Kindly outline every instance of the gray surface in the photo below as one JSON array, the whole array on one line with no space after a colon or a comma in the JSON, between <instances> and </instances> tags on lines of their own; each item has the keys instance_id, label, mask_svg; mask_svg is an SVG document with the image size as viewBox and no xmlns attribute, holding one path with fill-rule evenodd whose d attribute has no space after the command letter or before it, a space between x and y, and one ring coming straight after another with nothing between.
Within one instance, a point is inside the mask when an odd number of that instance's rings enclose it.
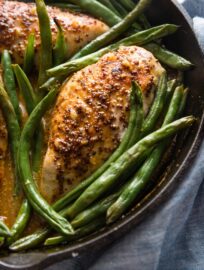
<instances>
[{"instance_id":1,"label":"gray surface","mask_svg":"<svg viewBox=\"0 0 204 270\"><path fill-rule=\"evenodd\" d=\"M204 270L204 174L204 142L194 164L192 164L192 170L176 191L171 199L164 204L146 220L129 233L112 245L97 253L90 249L83 257L77 257L71 260L64 261L48 268L45 270L57 270L61 269L66 270L121 270L178 270ZM180 0L191 15L194 19L194 25L204 49L204 20L198 17L204 16L204 0L188 0L184 1Z\"/></svg>"}]
</instances>

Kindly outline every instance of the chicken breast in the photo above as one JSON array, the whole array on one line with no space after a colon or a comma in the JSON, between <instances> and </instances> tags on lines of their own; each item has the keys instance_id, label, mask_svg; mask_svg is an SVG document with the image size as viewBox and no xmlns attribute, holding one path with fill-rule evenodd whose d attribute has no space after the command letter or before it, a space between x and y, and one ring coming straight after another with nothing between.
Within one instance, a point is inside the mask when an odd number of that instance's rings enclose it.
<instances>
[{"instance_id":1,"label":"chicken breast","mask_svg":"<svg viewBox=\"0 0 204 270\"><path fill-rule=\"evenodd\" d=\"M147 111L154 98L154 89L163 70L160 64L151 53L140 47L133 46L131 47L120 47L117 51L106 54L95 64L89 66L76 73L63 85L52 114L49 140L42 171L42 180L40 185L40 189L45 198L50 202L54 201L58 197L75 186L103 164L104 162L118 146L120 142L128 123L129 111L129 101L131 81L137 81L140 85L143 92L144 104L144 110Z\"/></svg>"},{"instance_id":2,"label":"chicken breast","mask_svg":"<svg viewBox=\"0 0 204 270\"><path fill-rule=\"evenodd\" d=\"M22 63L23 58L29 34L34 32L36 39L35 49L38 53L40 42L39 26L36 11L36 7L34 3L27 3L12 1L0 0L0 31L1 35L0 42L0 54L3 49L8 49L12 54L16 63ZM53 41L54 45L57 34L57 30L53 19L56 18L62 27L64 31L65 38L67 42L70 56L73 54L86 44L98 36L108 30L108 26L92 17L82 14L60 9L55 7L47 7L48 12L50 17Z\"/></svg>"}]
</instances>

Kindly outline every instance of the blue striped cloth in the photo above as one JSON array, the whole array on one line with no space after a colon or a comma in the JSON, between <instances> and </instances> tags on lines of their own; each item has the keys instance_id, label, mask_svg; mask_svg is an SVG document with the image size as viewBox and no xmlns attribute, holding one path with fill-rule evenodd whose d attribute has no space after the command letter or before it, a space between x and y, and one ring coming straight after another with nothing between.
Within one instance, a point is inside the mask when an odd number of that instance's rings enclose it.
<instances>
[{"instance_id":1,"label":"blue striped cloth","mask_svg":"<svg viewBox=\"0 0 204 270\"><path fill-rule=\"evenodd\" d=\"M172 198L171 198L149 217L128 234L127 234L112 245L97 253L92 250L88 250L86 254L74 258L57 264L46 269L49 270L58 270L62 269L77 270L204 270L204 175L204 143L203 143L190 172L186 178L180 185ZM204 0L180 0L193 19L195 30L204 49L204 18Z\"/></svg>"}]
</instances>

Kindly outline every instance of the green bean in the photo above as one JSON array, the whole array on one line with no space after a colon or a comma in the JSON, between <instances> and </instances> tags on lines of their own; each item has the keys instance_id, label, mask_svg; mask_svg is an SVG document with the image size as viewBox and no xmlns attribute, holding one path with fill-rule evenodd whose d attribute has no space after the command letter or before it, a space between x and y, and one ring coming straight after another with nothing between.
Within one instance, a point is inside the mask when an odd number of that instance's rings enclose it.
<instances>
[{"instance_id":1,"label":"green bean","mask_svg":"<svg viewBox=\"0 0 204 270\"><path fill-rule=\"evenodd\" d=\"M20 129L18 121L15 112L8 95L3 86L1 82L0 85L0 102L1 108L3 112L4 118L5 118L8 132L10 145L11 153L14 167L15 183L15 194L17 194L20 190L18 173L17 164L17 154L19 143L20 133Z\"/></svg>"},{"instance_id":2,"label":"green bean","mask_svg":"<svg viewBox=\"0 0 204 270\"><path fill-rule=\"evenodd\" d=\"M139 85L135 82L132 83L132 88L134 87L136 90L137 95L137 99L136 103L137 107L136 115L134 129L132 132L132 135L128 141L128 143L126 149L128 149L134 145L139 139L141 134L141 130L143 125L144 118L143 105L143 101L141 89ZM119 158L119 155L118 156Z\"/></svg>"},{"instance_id":3,"label":"green bean","mask_svg":"<svg viewBox=\"0 0 204 270\"><path fill-rule=\"evenodd\" d=\"M5 238L4 237L0 237L0 247L2 247L3 246L5 242Z\"/></svg>"},{"instance_id":4,"label":"green bean","mask_svg":"<svg viewBox=\"0 0 204 270\"><path fill-rule=\"evenodd\" d=\"M183 97L180 104L180 109L178 113L179 117L181 117L185 108L188 96L189 90L187 87L185 90L184 88L184 92Z\"/></svg>"},{"instance_id":5,"label":"green bean","mask_svg":"<svg viewBox=\"0 0 204 270\"><path fill-rule=\"evenodd\" d=\"M127 30L134 22L138 16L142 14L144 10L148 7L151 2L151 0L140 0L139 2L133 10L120 22L111 28L106 32L98 37L94 40L86 45L86 46L82 48L82 50L77 53L72 59L76 59L89 54L99 49L108 44L119 36Z\"/></svg>"},{"instance_id":6,"label":"green bean","mask_svg":"<svg viewBox=\"0 0 204 270\"><path fill-rule=\"evenodd\" d=\"M78 6L73 4L63 3L55 3L55 2L50 5L55 6L62 9L68 9L72 11L79 12L83 13L81 12L83 12L83 9Z\"/></svg>"},{"instance_id":7,"label":"green bean","mask_svg":"<svg viewBox=\"0 0 204 270\"><path fill-rule=\"evenodd\" d=\"M138 22L135 22L132 26L133 29L128 32L129 33L133 33L146 29L151 28L151 26L144 15L142 14L137 18ZM120 15L124 18L128 13L128 12L132 11L135 7L135 3L131 2L132 1L127 1L127 3L125 4L121 1L112 0L113 4L114 2L116 7L117 6L119 11L120 9L121 11ZM127 8L127 4L129 7L129 8ZM130 7L131 6L131 9Z\"/></svg>"},{"instance_id":8,"label":"green bean","mask_svg":"<svg viewBox=\"0 0 204 270\"><path fill-rule=\"evenodd\" d=\"M27 112L28 114L32 114L31 113L37 104L37 98L35 93L29 80L24 72L20 67L20 66L16 64L17 65L13 65L13 67L18 83L21 92L24 98ZM36 140L32 163L33 165L33 170L34 172L38 172L41 164L42 151L43 141L43 127L41 123L40 129L39 129L37 134L36 135Z\"/></svg>"},{"instance_id":9,"label":"green bean","mask_svg":"<svg viewBox=\"0 0 204 270\"><path fill-rule=\"evenodd\" d=\"M165 24L165 25L158 26L147 30L142 31L124 39L118 42L100 50L87 56L82 57L82 58L70 61L48 70L47 72L48 76L68 75L83 68L88 65L90 65L96 62L100 59L100 57L109 52L113 50L117 50L120 46L124 46L141 45L148 43L156 39L172 34L178 29L177 26L169 24Z\"/></svg>"},{"instance_id":10,"label":"green bean","mask_svg":"<svg viewBox=\"0 0 204 270\"><path fill-rule=\"evenodd\" d=\"M126 150L128 149L130 145L130 141L137 140L140 129L142 125L142 121L143 117L141 114L142 108L142 99L140 90L139 86L134 83L132 85L132 89L130 97L130 104L131 109L129 118L129 122L128 127L125 133L119 146L104 164L89 177L81 183L74 189L68 193L62 198L58 200L59 201L55 203L55 207L58 207L62 209L62 208L71 202L75 199L106 170L111 164L113 162ZM137 106L134 105L137 104ZM141 117L141 119L138 118Z\"/></svg>"},{"instance_id":11,"label":"green bean","mask_svg":"<svg viewBox=\"0 0 204 270\"><path fill-rule=\"evenodd\" d=\"M41 88L39 89L49 91L53 89L51 88L58 86L59 88L62 82L66 77L64 76L59 76L57 77L50 77L44 84L39 87Z\"/></svg>"},{"instance_id":12,"label":"green bean","mask_svg":"<svg viewBox=\"0 0 204 270\"><path fill-rule=\"evenodd\" d=\"M123 8L123 4L122 6L117 0L110 0L110 1L117 11L118 11L120 17L121 16L123 19L128 13L124 7Z\"/></svg>"},{"instance_id":13,"label":"green bean","mask_svg":"<svg viewBox=\"0 0 204 270\"><path fill-rule=\"evenodd\" d=\"M54 203L53 208L57 211L61 210L79 196L91 183L109 167L111 163L119 157L127 148L127 146L131 138L136 136L135 131L136 133L135 126L138 119L138 113L140 114L142 108L141 95L139 87L133 83L132 89L130 97L130 111L129 122L128 127L126 131L118 148L105 163L102 167L101 167L88 178L80 184L70 192L65 195L65 196ZM46 238L50 231L47 227L47 235L45 230L39 230L35 234L35 236L31 235L25 238L18 240L11 248L15 247L15 248L20 250L29 248L34 247L42 242ZM66 216L66 209L59 214ZM134 106L137 104L139 106Z\"/></svg>"},{"instance_id":14,"label":"green bean","mask_svg":"<svg viewBox=\"0 0 204 270\"><path fill-rule=\"evenodd\" d=\"M115 0L111 0L113 4L117 9L121 18L123 19L124 18L128 15L128 11L118 2ZM129 30L127 31L129 32L125 32L125 35L128 36L139 31L143 30L143 29L139 23L135 21L131 26ZM139 19L139 18L141 15L137 18Z\"/></svg>"},{"instance_id":15,"label":"green bean","mask_svg":"<svg viewBox=\"0 0 204 270\"><path fill-rule=\"evenodd\" d=\"M130 11L134 9L135 5L135 3L133 1L129 0L119 0L119 3L125 7L127 11ZM144 14L141 14L138 19L139 23L143 26L144 29L148 29L152 27L151 26L149 22Z\"/></svg>"},{"instance_id":16,"label":"green bean","mask_svg":"<svg viewBox=\"0 0 204 270\"><path fill-rule=\"evenodd\" d=\"M0 236L3 237L7 237L11 235L9 228L8 228L2 220L0 220Z\"/></svg>"},{"instance_id":17,"label":"green bean","mask_svg":"<svg viewBox=\"0 0 204 270\"><path fill-rule=\"evenodd\" d=\"M114 193L116 194L111 195L108 197L95 204L89 208L88 208L75 217L75 218L71 223L74 229L77 229L88 224L92 222L97 218L102 215L106 213L107 209L116 201L120 194L118 193Z\"/></svg>"},{"instance_id":18,"label":"green bean","mask_svg":"<svg viewBox=\"0 0 204 270\"><path fill-rule=\"evenodd\" d=\"M73 218L79 213L92 203L103 194L110 188L120 181L120 175L128 175L139 159L148 149L152 147L163 139L164 139L174 134L180 130L186 128L190 126L195 122L195 118L193 116L189 116L181 119L170 124L158 130L147 136L141 140L123 154L114 162L111 165L101 176L86 189L70 208L68 214L69 218Z\"/></svg>"},{"instance_id":19,"label":"green bean","mask_svg":"<svg viewBox=\"0 0 204 270\"><path fill-rule=\"evenodd\" d=\"M176 116L179 114L180 108L181 103L184 96L184 90L183 85L181 85L176 88L173 96L169 106L168 109L167 113L162 126L164 126L170 123L175 119L179 117Z\"/></svg>"},{"instance_id":20,"label":"green bean","mask_svg":"<svg viewBox=\"0 0 204 270\"><path fill-rule=\"evenodd\" d=\"M18 240L8 247L12 251L20 251L29 249L37 246L44 241L49 234L50 233L50 229L47 227L48 228L41 229L31 235L29 235Z\"/></svg>"},{"instance_id":21,"label":"green bean","mask_svg":"<svg viewBox=\"0 0 204 270\"><path fill-rule=\"evenodd\" d=\"M11 229L11 235L6 241L8 245L9 245L15 241L17 240L24 230L28 223L30 217L31 209L31 208L27 200L28 199L25 199L22 204L16 220L14 224Z\"/></svg>"},{"instance_id":22,"label":"green bean","mask_svg":"<svg viewBox=\"0 0 204 270\"><path fill-rule=\"evenodd\" d=\"M101 3L108 8L113 12L120 17L120 15L117 10L113 5L110 0L100 0Z\"/></svg>"},{"instance_id":23,"label":"green bean","mask_svg":"<svg viewBox=\"0 0 204 270\"><path fill-rule=\"evenodd\" d=\"M19 123L20 123L21 116L21 112L19 107L19 103L16 90L15 80L11 64L11 59L8 51L6 50L5 49L2 53L1 62L3 70L3 79L6 90L9 96L15 112Z\"/></svg>"},{"instance_id":24,"label":"green bean","mask_svg":"<svg viewBox=\"0 0 204 270\"><path fill-rule=\"evenodd\" d=\"M56 18L54 18L54 21L57 27L58 31L58 33L55 46L54 45L53 51L54 65L58 65L62 63L66 60L67 60L68 56L68 48L64 35L63 30L60 24Z\"/></svg>"},{"instance_id":25,"label":"green bean","mask_svg":"<svg viewBox=\"0 0 204 270\"><path fill-rule=\"evenodd\" d=\"M178 55L164 48L163 48L157 44L153 43L143 46L148 50L151 51L158 60L170 67L174 69L180 70L184 71L189 69L193 67L193 64L189 61Z\"/></svg>"},{"instance_id":26,"label":"green bean","mask_svg":"<svg viewBox=\"0 0 204 270\"><path fill-rule=\"evenodd\" d=\"M145 162L144 164L139 170L133 177L130 183L124 190L117 200L107 211L107 224L111 223L115 221L130 207L137 197L144 189L149 182L154 171L158 165L161 160L163 152L169 144L169 140L165 140L158 146L153 151L150 156ZM177 87L173 96L167 113L163 123L163 127L164 127L173 121L177 117L180 105L183 95L183 87Z\"/></svg>"},{"instance_id":27,"label":"green bean","mask_svg":"<svg viewBox=\"0 0 204 270\"><path fill-rule=\"evenodd\" d=\"M127 11L130 11L134 9L135 5L135 3L133 1L129 0L119 0L119 3L125 7ZM148 29L152 27L151 26L149 22L144 14L141 14L138 19L139 23L143 26L144 29Z\"/></svg>"},{"instance_id":28,"label":"green bean","mask_svg":"<svg viewBox=\"0 0 204 270\"><path fill-rule=\"evenodd\" d=\"M156 124L157 127L160 126L160 125L163 121L164 117L165 117L168 110L169 105L171 101L172 97L176 87L177 87L178 83L177 79L172 79L167 82L167 86L166 93L165 101L161 115L160 115Z\"/></svg>"},{"instance_id":29,"label":"green bean","mask_svg":"<svg viewBox=\"0 0 204 270\"><path fill-rule=\"evenodd\" d=\"M168 106L172 96L172 94L174 91L177 85L177 80L175 79L171 79L173 80L169 80L167 83L166 99L166 102L167 106Z\"/></svg>"},{"instance_id":30,"label":"green bean","mask_svg":"<svg viewBox=\"0 0 204 270\"><path fill-rule=\"evenodd\" d=\"M58 231L63 234L68 234L73 233L72 227L67 221L54 211L52 207L43 199L36 187L33 179L32 172L30 164L30 159L29 154L31 141L36 128L42 117L45 112L54 101L57 95L57 89L53 89L53 90L49 92L45 98L40 102L38 104L33 111L30 116L25 125L21 135L18 154L18 161L20 177L26 196L29 201L38 214L45 218L45 219L52 227Z\"/></svg>"},{"instance_id":31,"label":"green bean","mask_svg":"<svg viewBox=\"0 0 204 270\"><path fill-rule=\"evenodd\" d=\"M32 112L36 105L36 99L34 91L32 86L26 75L19 65L16 64L12 66L17 79L19 87L25 102L27 112L28 112L29 115Z\"/></svg>"},{"instance_id":32,"label":"green bean","mask_svg":"<svg viewBox=\"0 0 204 270\"><path fill-rule=\"evenodd\" d=\"M52 237L52 238L47 239L45 243L43 244L46 246L55 245L59 245L59 244L68 242L79 239L88 235L98 230L104 226L105 224L105 219L106 218L102 217L84 226L77 229L75 234L71 236L71 235L67 237L63 236Z\"/></svg>"},{"instance_id":33,"label":"green bean","mask_svg":"<svg viewBox=\"0 0 204 270\"><path fill-rule=\"evenodd\" d=\"M102 4L95 0L71 0L68 2L70 2L79 6L86 11L94 16L95 16L100 19L104 22L108 24L110 26L112 26L116 24L121 21L121 18L118 16L108 8L106 7Z\"/></svg>"},{"instance_id":34,"label":"green bean","mask_svg":"<svg viewBox=\"0 0 204 270\"><path fill-rule=\"evenodd\" d=\"M128 11L132 11L130 10L134 9L135 5L136 4L129 0L119 0L119 3L125 7Z\"/></svg>"},{"instance_id":35,"label":"green bean","mask_svg":"<svg viewBox=\"0 0 204 270\"><path fill-rule=\"evenodd\" d=\"M163 109L165 104L165 100L167 88L167 79L166 72L163 72L159 81L157 93L153 104L145 120L142 128L142 132L141 137L143 137L152 132L159 117Z\"/></svg>"},{"instance_id":36,"label":"green bean","mask_svg":"<svg viewBox=\"0 0 204 270\"><path fill-rule=\"evenodd\" d=\"M142 25L144 29L148 29L151 28L151 25L143 13L139 18L139 21Z\"/></svg>"},{"instance_id":37,"label":"green bean","mask_svg":"<svg viewBox=\"0 0 204 270\"><path fill-rule=\"evenodd\" d=\"M28 41L24 57L23 69L26 74L30 74L32 70L33 66L34 68L35 56L35 35L32 33L31 33L28 38Z\"/></svg>"},{"instance_id":38,"label":"green bean","mask_svg":"<svg viewBox=\"0 0 204 270\"><path fill-rule=\"evenodd\" d=\"M42 85L46 80L47 79L46 70L52 67L52 37L50 25L50 21L46 8L46 6L43 0L35 0L36 3L36 7L39 21L40 33L41 40L40 57L39 76L38 81L38 85Z\"/></svg>"},{"instance_id":39,"label":"green bean","mask_svg":"<svg viewBox=\"0 0 204 270\"><path fill-rule=\"evenodd\" d=\"M119 188L119 190L105 198L101 199L101 200L83 211L74 218L71 222L72 225L74 229L80 228L80 227L84 226L97 218L102 215L105 214L108 209L116 200L125 189L127 186L129 182ZM63 211L63 216L67 217L67 209L66 209L64 210Z\"/></svg>"}]
</instances>

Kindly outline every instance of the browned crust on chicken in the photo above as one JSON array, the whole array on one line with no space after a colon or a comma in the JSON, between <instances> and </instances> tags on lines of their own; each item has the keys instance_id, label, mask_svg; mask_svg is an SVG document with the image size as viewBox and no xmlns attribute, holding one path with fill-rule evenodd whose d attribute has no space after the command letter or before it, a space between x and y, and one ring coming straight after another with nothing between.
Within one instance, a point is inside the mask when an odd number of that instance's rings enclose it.
<instances>
[{"instance_id":1,"label":"browned crust on chicken","mask_svg":"<svg viewBox=\"0 0 204 270\"><path fill-rule=\"evenodd\" d=\"M23 58L28 37L30 33L34 33L36 37L36 51L39 51L40 39L39 26L36 11L36 7L34 3L27 3L12 1L0 0L0 31L1 35L0 42L0 53L4 49L10 50L14 57L16 62L21 63ZM57 34L57 30L53 20L55 17L63 28L69 51L70 56L77 51L87 43L104 32L109 28L103 23L98 20L87 15L60 9L56 7L48 7L47 8L49 16L51 20L51 24L53 43L55 42Z\"/></svg>"},{"instance_id":2,"label":"browned crust on chicken","mask_svg":"<svg viewBox=\"0 0 204 270\"><path fill-rule=\"evenodd\" d=\"M129 100L131 81L133 80L138 82L142 89L146 111L152 101L154 96L153 86L157 84L158 78L163 70L161 66L151 53L140 47L132 46L134 47L121 47L118 51L109 53L104 56L95 64L87 67L73 75L71 78L62 88L52 115L51 130L47 152L45 157L41 187L42 192L49 201L55 200L53 199L68 190L89 175L103 163L110 155L118 145L120 141L128 122L129 110Z\"/></svg>"}]
</instances>

